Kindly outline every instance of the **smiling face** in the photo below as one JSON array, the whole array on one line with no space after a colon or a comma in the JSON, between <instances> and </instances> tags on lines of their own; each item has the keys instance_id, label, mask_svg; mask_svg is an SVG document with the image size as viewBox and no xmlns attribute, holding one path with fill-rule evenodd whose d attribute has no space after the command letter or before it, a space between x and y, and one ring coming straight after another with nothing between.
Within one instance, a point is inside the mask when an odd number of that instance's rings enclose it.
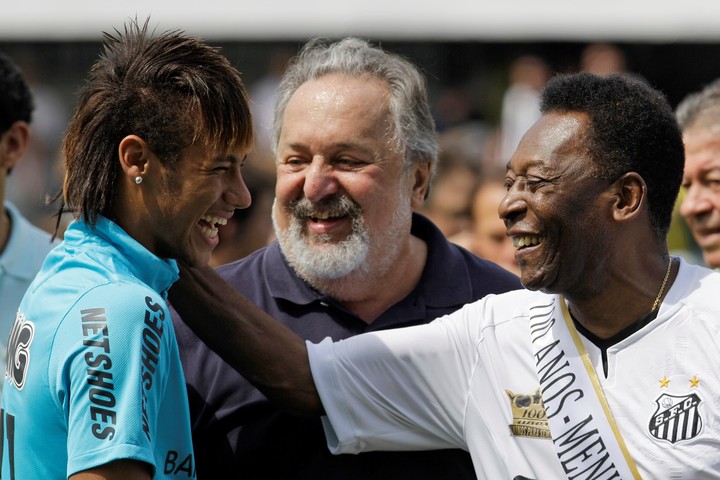
<instances>
[{"instance_id":1,"label":"smiling face","mask_svg":"<svg viewBox=\"0 0 720 480\"><path fill-rule=\"evenodd\" d=\"M213 152L202 146L194 145L187 148L176 163L163 164L157 160L143 177L143 184L136 186L142 189L142 205L136 205L137 209L146 212L134 231L127 232L160 258L177 258L196 266L205 265L218 242L217 226L225 224L236 208L248 208L251 198L242 178L240 171L246 152L239 151L228 154Z\"/></svg>"},{"instance_id":2,"label":"smiling face","mask_svg":"<svg viewBox=\"0 0 720 480\"><path fill-rule=\"evenodd\" d=\"M564 113L551 112L544 115L526 134L508 165L505 182L508 192L500 205L499 212L516 249L515 258L521 269L521 281L526 288L545 292L580 295L595 288L603 262L609 257L613 242L607 237L610 213L605 213L603 193L609 184L592 176L595 166L583 142L589 123L586 115L572 112Z\"/></svg>"},{"instance_id":3,"label":"smiling face","mask_svg":"<svg viewBox=\"0 0 720 480\"><path fill-rule=\"evenodd\" d=\"M685 166L682 184L685 191L685 196L681 205L680 210L702 251L706 264L714 269L720 267L720 134L709 128L698 126L685 131L683 138L685 146Z\"/></svg>"},{"instance_id":4,"label":"smiling face","mask_svg":"<svg viewBox=\"0 0 720 480\"><path fill-rule=\"evenodd\" d=\"M389 88L383 81L370 77L352 77L340 74L331 74L304 83L292 96L285 111L277 149L277 172L276 199L273 212L276 234L285 255L298 274L315 286L354 274L365 276L379 274L390 269L410 237L411 211L422 203L426 181L416 182L418 166L404 172L402 154L391 139L392 117L389 108Z\"/></svg>"}]
</instances>

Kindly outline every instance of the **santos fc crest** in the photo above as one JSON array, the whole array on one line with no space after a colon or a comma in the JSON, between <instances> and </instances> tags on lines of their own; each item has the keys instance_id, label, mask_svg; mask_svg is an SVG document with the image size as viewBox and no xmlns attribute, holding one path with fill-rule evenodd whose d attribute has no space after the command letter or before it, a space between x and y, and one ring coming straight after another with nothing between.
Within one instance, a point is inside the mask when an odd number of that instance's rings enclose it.
<instances>
[{"instance_id":1,"label":"santos fc crest","mask_svg":"<svg viewBox=\"0 0 720 480\"><path fill-rule=\"evenodd\" d=\"M652 436L658 439L667 441L673 444L696 437L702 429L703 423L699 410L702 400L695 392L687 395L677 395L663 394L655 400L657 407L655 413L651 416L649 424L649 431Z\"/></svg>"}]
</instances>

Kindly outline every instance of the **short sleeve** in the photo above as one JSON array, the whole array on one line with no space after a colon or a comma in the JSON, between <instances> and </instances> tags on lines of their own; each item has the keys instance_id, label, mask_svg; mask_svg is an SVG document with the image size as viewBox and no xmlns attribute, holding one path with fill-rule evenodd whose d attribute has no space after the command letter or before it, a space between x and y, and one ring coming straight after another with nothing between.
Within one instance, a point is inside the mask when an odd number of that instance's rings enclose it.
<instances>
[{"instance_id":1,"label":"short sleeve","mask_svg":"<svg viewBox=\"0 0 720 480\"><path fill-rule=\"evenodd\" d=\"M337 342L326 339L318 344L307 343L313 377L327 415L323 420L329 449L334 453L355 453L374 450L418 450L452 448L467 449L463 430L465 409L471 378L477 361L475 329L467 329L466 323L472 309L466 308L425 325L364 334Z\"/></svg>"},{"instance_id":2,"label":"short sleeve","mask_svg":"<svg viewBox=\"0 0 720 480\"><path fill-rule=\"evenodd\" d=\"M166 304L160 295L140 285L129 283L114 283L94 288L82 296L71 309L61 323L54 341L49 371L49 386L66 418L68 433L68 475L118 459L136 459L156 467L153 452L160 403L167 379L168 338L173 338L165 334L166 323L171 320Z\"/></svg>"}]
</instances>

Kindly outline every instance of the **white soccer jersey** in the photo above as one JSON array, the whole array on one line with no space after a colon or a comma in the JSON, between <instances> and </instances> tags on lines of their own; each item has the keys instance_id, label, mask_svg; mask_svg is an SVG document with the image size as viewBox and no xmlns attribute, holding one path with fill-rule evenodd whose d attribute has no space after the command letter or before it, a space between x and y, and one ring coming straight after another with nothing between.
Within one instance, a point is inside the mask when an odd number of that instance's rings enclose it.
<instances>
[{"instance_id":1,"label":"white soccer jersey","mask_svg":"<svg viewBox=\"0 0 720 480\"><path fill-rule=\"evenodd\" d=\"M518 479L603 478L600 466L592 472L578 470L578 462L593 455L601 461L602 445L578 427L573 438L560 440L563 462L558 458L549 432L530 340L528 305L554 299L540 292L518 291L485 298L428 325L361 335L336 343L308 344L313 375L328 417L324 419L329 446L334 453L357 453L361 451L460 448L470 451L479 479ZM720 274L681 261L679 273L654 321L607 349L607 378L603 372L600 349L582 338L627 448L644 479L695 479L720 478L720 329Z\"/></svg>"}]
</instances>

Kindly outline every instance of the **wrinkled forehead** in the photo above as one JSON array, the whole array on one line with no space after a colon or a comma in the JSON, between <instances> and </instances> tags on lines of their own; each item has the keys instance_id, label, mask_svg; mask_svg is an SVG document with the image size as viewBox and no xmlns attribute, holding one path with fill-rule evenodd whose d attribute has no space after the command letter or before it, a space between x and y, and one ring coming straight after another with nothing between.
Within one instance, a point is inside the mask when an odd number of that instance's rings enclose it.
<instances>
[{"instance_id":1,"label":"wrinkled forehead","mask_svg":"<svg viewBox=\"0 0 720 480\"><path fill-rule=\"evenodd\" d=\"M594 166L589 154L587 143L590 123L588 116L580 112L558 112L552 111L543 115L528 131L522 138L514 154L507 165L507 170L520 174L525 173L530 169L541 170L553 170L579 164L589 167Z\"/></svg>"},{"instance_id":2,"label":"wrinkled forehead","mask_svg":"<svg viewBox=\"0 0 720 480\"><path fill-rule=\"evenodd\" d=\"M694 133L707 132L707 133L720 136L720 104L717 108L707 109L693 119L691 123L683 129L683 135Z\"/></svg>"},{"instance_id":3,"label":"wrinkled forehead","mask_svg":"<svg viewBox=\"0 0 720 480\"><path fill-rule=\"evenodd\" d=\"M703 128L691 128L683 133L683 138L685 153L684 176L691 176L712 170L720 169L720 131L716 128Z\"/></svg>"}]
</instances>

